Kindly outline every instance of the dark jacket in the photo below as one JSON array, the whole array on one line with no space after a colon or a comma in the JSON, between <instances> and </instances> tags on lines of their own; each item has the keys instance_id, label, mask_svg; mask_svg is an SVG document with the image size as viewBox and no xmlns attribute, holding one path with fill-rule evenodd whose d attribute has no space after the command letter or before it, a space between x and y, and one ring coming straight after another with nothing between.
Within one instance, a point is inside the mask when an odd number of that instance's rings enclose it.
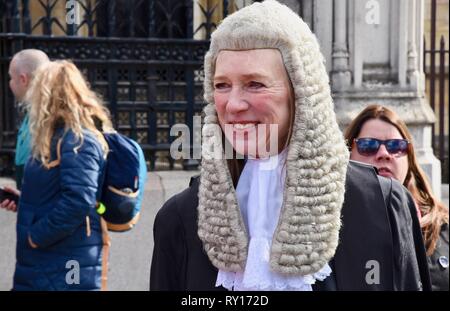
<instances>
[{"instance_id":1,"label":"dark jacket","mask_svg":"<svg viewBox=\"0 0 450 311\"><path fill-rule=\"evenodd\" d=\"M428 258L428 262L433 291L449 291L449 270L448 266L449 262L449 224L444 224L441 228L440 236L436 246L436 248L432 255Z\"/></svg>"},{"instance_id":2,"label":"dark jacket","mask_svg":"<svg viewBox=\"0 0 450 311\"><path fill-rule=\"evenodd\" d=\"M80 145L70 130L63 137L60 149L61 153L60 164L53 168L45 169L40 161L30 158L25 167L22 192L18 208L17 231L17 258L13 290L88 290L99 289L101 284L102 235L99 216L95 210L97 190L101 171L105 163L101 146L90 132L84 131L84 141L77 151L73 149ZM54 136L52 144L52 159L56 159L56 146L63 130L59 130ZM35 249L31 248L28 241L28 235L39 246Z\"/></svg>"},{"instance_id":3,"label":"dark jacket","mask_svg":"<svg viewBox=\"0 0 450 311\"><path fill-rule=\"evenodd\" d=\"M413 200L405 188L397 182L377 176L375 171L372 167L352 161L347 170L346 191L342 213L342 227L340 233L340 242L334 258L330 263L334 273L322 282L317 282L313 290L429 290L431 286L428 272L424 246ZM157 214L154 225L154 249L151 268L150 290L224 290L215 286L218 271L210 262L203 249L202 243L197 234L197 211L199 178L194 178L191 182L190 187L168 200ZM383 183L381 188L379 180Z\"/></svg>"}]
</instances>

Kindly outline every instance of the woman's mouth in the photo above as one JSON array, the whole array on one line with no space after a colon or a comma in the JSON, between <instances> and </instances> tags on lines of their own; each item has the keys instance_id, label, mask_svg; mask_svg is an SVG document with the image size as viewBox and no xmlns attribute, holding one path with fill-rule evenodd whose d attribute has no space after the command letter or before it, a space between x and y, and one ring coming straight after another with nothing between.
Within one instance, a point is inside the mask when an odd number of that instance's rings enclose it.
<instances>
[{"instance_id":1,"label":"woman's mouth","mask_svg":"<svg viewBox=\"0 0 450 311\"><path fill-rule=\"evenodd\" d=\"M256 121L238 121L234 122L230 122L229 124L232 125L234 131L248 131L253 130L257 127L260 122Z\"/></svg>"},{"instance_id":2,"label":"woman's mouth","mask_svg":"<svg viewBox=\"0 0 450 311\"><path fill-rule=\"evenodd\" d=\"M256 127L257 124L255 123L236 123L232 125L235 130L243 130L250 129Z\"/></svg>"},{"instance_id":3,"label":"woman's mouth","mask_svg":"<svg viewBox=\"0 0 450 311\"><path fill-rule=\"evenodd\" d=\"M389 168L385 167L381 167L376 170L378 170L378 174L385 177L394 177L393 173L392 172Z\"/></svg>"}]
</instances>

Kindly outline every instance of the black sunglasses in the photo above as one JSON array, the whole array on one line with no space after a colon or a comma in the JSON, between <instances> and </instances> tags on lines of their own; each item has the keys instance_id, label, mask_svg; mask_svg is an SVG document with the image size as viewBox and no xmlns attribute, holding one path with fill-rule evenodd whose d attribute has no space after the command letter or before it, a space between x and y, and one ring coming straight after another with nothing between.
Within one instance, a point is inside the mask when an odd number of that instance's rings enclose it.
<instances>
[{"instance_id":1,"label":"black sunglasses","mask_svg":"<svg viewBox=\"0 0 450 311\"><path fill-rule=\"evenodd\" d=\"M375 155L378 151L381 145L385 145L386 149L388 153L394 156L399 157L406 155L408 152L409 141L405 139L397 139L381 140L373 138L360 138L354 139L357 149L358 153L364 156L370 156Z\"/></svg>"}]
</instances>

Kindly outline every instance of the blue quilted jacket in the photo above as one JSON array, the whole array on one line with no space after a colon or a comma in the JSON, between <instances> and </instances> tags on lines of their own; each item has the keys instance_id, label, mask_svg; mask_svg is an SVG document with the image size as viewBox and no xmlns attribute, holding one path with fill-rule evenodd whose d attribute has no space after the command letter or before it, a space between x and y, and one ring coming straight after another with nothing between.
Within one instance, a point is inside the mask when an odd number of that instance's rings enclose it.
<instances>
[{"instance_id":1,"label":"blue quilted jacket","mask_svg":"<svg viewBox=\"0 0 450 311\"><path fill-rule=\"evenodd\" d=\"M100 219L95 209L97 192L101 178L101 172L105 164L102 148L92 133L87 131L83 132L84 140L80 148L76 149L80 144L70 130L64 134L63 130L59 128L54 135L52 145L52 159L57 159L56 152L58 139L62 138L60 150L61 154L60 164L50 169L43 167L41 162L30 157L25 167L22 192L18 207L16 265L13 290L96 290L101 288L102 260L102 251L103 245ZM34 249L29 245L28 235L39 248Z\"/></svg>"}]
</instances>

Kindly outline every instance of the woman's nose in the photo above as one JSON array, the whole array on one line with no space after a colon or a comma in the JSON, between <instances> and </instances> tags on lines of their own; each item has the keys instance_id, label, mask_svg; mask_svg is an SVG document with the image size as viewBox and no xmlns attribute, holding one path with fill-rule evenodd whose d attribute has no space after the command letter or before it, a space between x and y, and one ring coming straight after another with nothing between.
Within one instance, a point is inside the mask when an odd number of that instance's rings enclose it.
<instances>
[{"instance_id":1,"label":"woman's nose","mask_svg":"<svg viewBox=\"0 0 450 311\"><path fill-rule=\"evenodd\" d=\"M384 144L382 144L379 148L376 155L376 159L379 160L390 160L392 156L391 155L387 150Z\"/></svg>"},{"instance_id":2,"label":"woman's nose","mask_svg":"<svg viewBox=\"0 0 450 311\"><path fill-rule=\"evenodd\" d=\"M233 89L230 93L226 107L226 111L229 113L234 114L247 110L249 105L247 101L244 97L241 90L237 89Z\"/></svg>"}]
</instances>

